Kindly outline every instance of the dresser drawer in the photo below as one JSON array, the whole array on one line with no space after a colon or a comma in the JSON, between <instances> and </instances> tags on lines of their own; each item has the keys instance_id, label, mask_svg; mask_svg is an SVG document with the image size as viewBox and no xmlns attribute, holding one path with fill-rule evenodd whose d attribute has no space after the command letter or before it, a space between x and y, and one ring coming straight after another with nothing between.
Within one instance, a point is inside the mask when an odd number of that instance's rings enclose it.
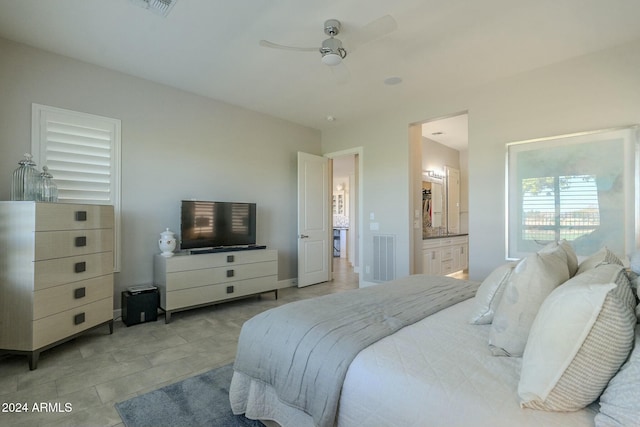
<instances>
[{"instance_id":1,"label":"dresser drawer","mask_svg":"<svg viewBox=\"0 0 640 427\"><path fill-rule=\"evenodd\" d=\"M35 232L35 261L43 260L95 253L113 251L114 243L114 234L113 229L89 229L91 230L57 231Z\"/></svg>"},{"instance_id":2,"label":"dresser drawer","mask_svg":"<svg viewBox=\"0 0 640 427\"><path fill-rule=\"evenodd\" d=\"M443 259L442 264L442 270L441 272L444 276L453 272L453 263L451 259L444 261Z\"/></svg>"},{"instance_id":3,"label":"dresser drawer","mask_svg":"<svg viewBox=\"0 0 640 427\"><path fill-rule=\"evenodd\" d=\"M105 252L101 253L39 261L34 262L34 290L38 290L47 288L72 282L76 282L113 273L114 265L113 256L113 252Z\"/></svg>"},{"instance_id":4,"label":"dresser drawer","mask_svg":"<svg viewBox=\"0 0 640 427\"><path fill-rule=\"evenodd\" d=\"M81 229L104 228L113 228L114 224L114 214L113 207L109 205L85 205L61 203L36 203L36 215L35 222L37 231L74 230Z\"/></svg>"},{"instance_id":5,"label":"dresser drawer","mask_svg":"<svg viewBox=\"0 0 640 427\"><path fill-rule=\"evenodd\" d=\"M34 320L75 308L112 296L113 290L113 274L104 276L48 288L34 292L33 313Z\"/></svg>"},{"instance_id":6,"label":"dresser drawer","mask_svg":"<svg viewBox=\"0 0 640 427\"><path fill-rule=\"evenodd\" d=\"M276 287L277 275L272 276L262 277L226 283L167 292L164 310L174 310L184 307L201 305L217 301L274 290Z\"/></svg>"},{"instance_id":7,"label":"dresser drawer","mask_svg":"<svg viewBox=\"0 0 640 427\"><path fill-rule=\"evenodd\" d=\"M253 278L273 275L277 274L277 261L270 261L268 262L261 262L204 269L167 273L166 277L167 283L167 289L172 290L186 289L190 288L243 280Z\"/></svg>"},{"instance_id":8,"label":"dresser drawer","mask_svg":"<svg viewBox=\"0 0 640 427\"><path fill-rule=\"evenodd\" d=\"M195 255L178 255L168 258L163 257L158 259L164 266L166 273L226 266L252 263L268 261L277 261L277 250L262 250L254 250L199 254Z\"/></svg>"},{"instance_id":9,"label":"dresser drawer","mask_svg":"<svg viewBox=\"0 0 640 427\"><path fill-rule=\"evenodd\" d=\"M37 349L83 331L99 324L113 319L113 296L50 316L37 320L33 321L33 348Z\"/></svg>"},{"instance_id":10,"label":"dresser drawer","mask_svg":"<svg viewBox=\"0 0 640 427\"><path fill-rule=\"evenodd\" d=\"M443 247L442 250L442 260L448 260L452 259L452 247L448 246L449 247Z\"/></svg>"}]
</instances>

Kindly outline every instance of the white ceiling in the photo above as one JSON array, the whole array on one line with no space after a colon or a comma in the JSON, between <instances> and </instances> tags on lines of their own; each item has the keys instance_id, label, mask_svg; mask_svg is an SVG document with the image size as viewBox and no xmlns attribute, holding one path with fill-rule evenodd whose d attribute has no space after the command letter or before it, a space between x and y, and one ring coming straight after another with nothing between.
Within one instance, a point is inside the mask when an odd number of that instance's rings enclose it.
<instances>
[{"instance_id":1,"label":"white ceiling","mask_svg":"<svg viewBox=\"0 0 640 427\"><path fill-rule=\"evenodd\" d=\"M640 38L640 0L396 0L179 0L166 18L151 13L126 0L0 0L0 36L30 45L319 129L336 126L452 90L476 85ZM320 53L276 50L258 46L259 39L296 46L318 46L325 37L322 25L327 18L338 18L344 26L339 37L346 43L351 33L387 13L397 21L397 30L350 53L345 60L351 76L347 83L339 84L328 67L320 64ZM384 78L402 77L402 84L384 85ZM335 117L335 121L326 121L328 115Z\"/></svg>"},{"instance_id":2,"label":"white ceiling","mask_svg":"<svg viewBox=\"0 0 640 427\"><path fill-rule=\"evenodd\" d=\"M422 124L422 135L424 137L460 151L466 150L468 146L468 113L453 116L426 122Z\"/></svg>"}]
</instances>

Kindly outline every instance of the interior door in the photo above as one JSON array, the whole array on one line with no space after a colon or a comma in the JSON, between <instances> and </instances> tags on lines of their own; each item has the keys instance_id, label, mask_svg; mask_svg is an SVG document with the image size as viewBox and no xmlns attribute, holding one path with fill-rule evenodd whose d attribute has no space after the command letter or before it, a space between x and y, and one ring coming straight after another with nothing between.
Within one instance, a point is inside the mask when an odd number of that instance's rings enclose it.
<instances>
[{"instance_id":1,"label":"interior door","mask_svg":"<svg viewBox=\"0 0 640 427\"><path fill-rule=\"evenodd\" d=\"M460 230L460 171L454 168L446 167L447 187L447 231L453 233L458 233Z\"/></svg>"},{"instance_id":2,"label":"interior door","mask_svg":"<svg viewBox=\"0 0 640 427\"><path fill-rule=\"evenodd\" d=\"M328 281L330 276L330 247L331 237L330 204L330 160L324 157L298 152L298 286L300 287Z\"/></svg>"}]
</instances>

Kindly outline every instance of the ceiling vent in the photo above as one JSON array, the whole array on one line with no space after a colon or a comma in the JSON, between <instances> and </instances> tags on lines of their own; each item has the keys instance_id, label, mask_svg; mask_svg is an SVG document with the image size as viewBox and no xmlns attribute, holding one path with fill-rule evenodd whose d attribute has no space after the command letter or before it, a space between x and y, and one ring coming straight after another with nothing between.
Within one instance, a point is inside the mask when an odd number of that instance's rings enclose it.
<instances>
[{"instance_id":1,"label":"ceiling vent","mask_svg":"<svg viewBox=\"0 0 640 427\"><path fill-rule=\"evenodd\" d=\"M129 0L133 3L139 6L155 13L164 17L166 17L172 9L177 0Z\"/></svg>"}]
</instances>

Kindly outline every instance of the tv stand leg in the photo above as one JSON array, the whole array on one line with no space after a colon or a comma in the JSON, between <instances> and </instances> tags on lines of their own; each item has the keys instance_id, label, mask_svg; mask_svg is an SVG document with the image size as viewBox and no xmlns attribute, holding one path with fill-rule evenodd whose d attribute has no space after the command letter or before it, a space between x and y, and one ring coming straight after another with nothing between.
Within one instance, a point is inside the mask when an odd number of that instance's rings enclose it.
<instances>
[{"instance_id":1,"label":"tv stand leg","mask_svg":"<svg viewBox=\"0 0 640 427\"><path fill-rule=\"evenodd\" d=\"M171 319L171 312L169 311L165 311L165 324L166 324L170 323Z\"/></svg>"}]
</instances>

